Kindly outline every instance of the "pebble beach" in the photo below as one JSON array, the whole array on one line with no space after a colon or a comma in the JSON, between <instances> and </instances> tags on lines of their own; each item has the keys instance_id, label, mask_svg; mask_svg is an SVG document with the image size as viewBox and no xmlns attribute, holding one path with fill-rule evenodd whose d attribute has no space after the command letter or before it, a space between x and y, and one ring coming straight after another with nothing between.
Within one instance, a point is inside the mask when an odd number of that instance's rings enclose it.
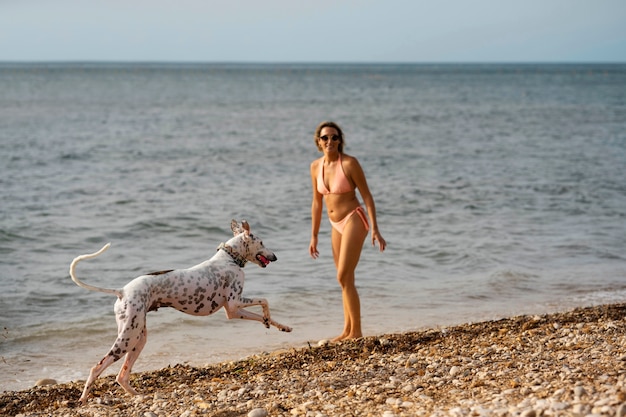
<instances>
[{"instance_id":1,"label":"pebble beach","mask_svg":"<svg viewBox=\"0 0 626 417\"><path fill-rule=\"evenodd\" d=\"M125 394L111 376L98 379L87 404L78 403L84 380L59 385L47 380L29 390L0 393L0 414L11 416L136 416L149 417L172 416L260 417L269 416L384 416L626 416L626 304L609 304L544 315L526 315L484 322L398 334L389 334L332 344L318 343L277 352L265 352L237 361L198 367L179 365L151 372L132 374L131 383L141 394L134 397Z\"/></svg>"}]
</instances>

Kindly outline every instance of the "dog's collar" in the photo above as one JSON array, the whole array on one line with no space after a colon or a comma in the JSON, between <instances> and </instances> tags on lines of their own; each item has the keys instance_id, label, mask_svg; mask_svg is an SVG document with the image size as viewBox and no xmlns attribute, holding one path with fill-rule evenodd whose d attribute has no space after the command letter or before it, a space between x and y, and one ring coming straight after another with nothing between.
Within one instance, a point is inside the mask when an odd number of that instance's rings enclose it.
<instances>
[{"instance_id":1,"label":"dog's collar","mask_svg":"<svg viewBox=\"0 0 626 417\"><path fill-rule=\"evenodd\" d=\"M217 251L222 250L229 254L237 265L242 268L244 267L247 261L244 257L235 252L232 247L224 243L222 243L218 246Z\"/></svg>"}]
</instances>

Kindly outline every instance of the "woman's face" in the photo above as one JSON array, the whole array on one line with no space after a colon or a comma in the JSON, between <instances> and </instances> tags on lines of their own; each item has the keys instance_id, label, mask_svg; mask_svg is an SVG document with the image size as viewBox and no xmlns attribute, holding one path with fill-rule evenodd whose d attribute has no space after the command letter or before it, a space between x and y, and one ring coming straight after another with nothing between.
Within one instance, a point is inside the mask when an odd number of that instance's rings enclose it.
<instances>
[{"instance_id":1,"label":"woman's face","mask_svg":"<svg viewBox=\"0 0 626 417\"><path fill-rule=\"evenodd\" d=\"M335 128L331 127L324 127L320 133L320 138L318 138L318 142L321 148L325 152L336 152L341 142L341 139L338 132Z\"/></svg>"}]
</instances>

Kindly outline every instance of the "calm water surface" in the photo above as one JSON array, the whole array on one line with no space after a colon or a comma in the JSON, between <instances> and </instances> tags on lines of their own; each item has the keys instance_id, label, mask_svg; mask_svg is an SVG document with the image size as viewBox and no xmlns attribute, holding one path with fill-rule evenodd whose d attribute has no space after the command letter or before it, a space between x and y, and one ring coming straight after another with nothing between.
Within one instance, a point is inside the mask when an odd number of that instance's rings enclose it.
<instances>
[{"instance_id":1,"label":"calm water surface","mask_svg":"<svg viewBox=\"0 0 626 417\"><path fill-rule=\"evenodd\" d=\"M340 294L334 275L327 219L323 221L319 260L308 258L311 197L308 163L319 156L311 135L320 120L335 119L346 131L346 152L360 158L376 201L381 232L389 244L383 255L367 241L357 273L366 335L406 331L527 313L532 314L626 300L626 65L234 65L0 64L0 322L1 390L23 389L44 377L67 381L86 378L89 368L102 358L115 339L114 297L77 288L67 273L72 258L112 242L112 248L99 258L79 264L78 275L89 284L117 288L144 272L192 266L208 258L230 234L229 220L245 218L279 259L266 269L247 266L245 295L268 298L274 319L295 328L291 335L267 329L255 322L227 321L223 313L199 319L163 309L148 316L149 341L135 368L137 372L182 363L201 365L337 336L343 325Z\"/></svg>"}]
</instances>

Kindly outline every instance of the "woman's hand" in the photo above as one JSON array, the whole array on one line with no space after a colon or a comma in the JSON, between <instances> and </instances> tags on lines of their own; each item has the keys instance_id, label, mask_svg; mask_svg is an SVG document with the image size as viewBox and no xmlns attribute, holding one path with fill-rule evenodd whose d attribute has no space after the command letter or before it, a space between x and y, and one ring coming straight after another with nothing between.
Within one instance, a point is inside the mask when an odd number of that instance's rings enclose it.
<instances>
[{"instance_id":1,"label":"woman's hand","mask_svg":"<svg viewBox=\"0 0 626 417\"><path fill-rule=\"evenodd\" d=\"M375 246L375 242L378 241L380 249L380 253L384 251L386 247L386 242L378 230L373 230L372 233L372 246Z\"/></svg>"},{"instance_id":2,"label":"woman's hand","mask_svg":"<svg viewBox=\"0 0 626 417\"><path fill-rule=\"evenodd\" d=\"M309 249L310 256L314 259L316 259L319 257L319 253L317 249L318 238L316 236L311 238Z\"/></svg>"}]
</instances>

